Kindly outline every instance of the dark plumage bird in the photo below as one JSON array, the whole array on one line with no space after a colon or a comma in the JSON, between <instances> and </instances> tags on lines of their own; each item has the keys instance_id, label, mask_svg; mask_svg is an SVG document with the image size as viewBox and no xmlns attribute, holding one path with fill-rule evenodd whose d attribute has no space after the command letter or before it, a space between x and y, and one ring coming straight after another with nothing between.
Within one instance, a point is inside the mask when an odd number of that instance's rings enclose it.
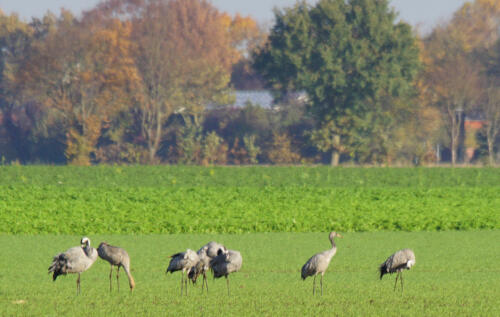
<instances>
[{"instance_id":1,"label":"dark plumage bird","mask_svg":"<svg viewBox=\"0 0 500 317\"><path fill-rule=\"evenodd\" d=\"M301 276L304 281L308 276L314 276L313 287L313 296L315 293L315 280L317 275L321 273L321 278L320 282L321 286L321 296L323 293L323 286L322 279L323 281L323 276L327 269L332 258L336 253L337 249L334 240L335 237L343 238L341 235L335 232L331 232L329 235L329 239L332 245L332 248L323 252L313 255L303 266L301 270Z\"/></svg>"},{"instance_id":2,"label":"dark plumage bird","mask_svg":"<svg viewBox=\"0 0 500 317\"><path fill-rule=\"evenodd\" d=\"M53 280L54 282L59 275L65 275L69 273L78 273L77 284L77 294L80 294L80 274L89 269L96 260L98 256L96 249L90 247L90 240L86 237L81 238L81 246L69 248L66 252L60 253L53 257L52 263L48 269L49 273L53 272Z\"/></svg>"},{"instance_id":3,"label":"dark plumage bird","mask_svg":"<svg viewBox=\"0 0 500 317\"><path fill-rule=\"evenodd\" d=\"M168 267L166 273L170 272L172 273L176 271L182 271L181 282L181 295L182 295L184 284L186 288L186 296L188 291L187 288L187 283L188 279L187 276L184 280L184 273L189 271L190 269L198 263L199 259L197 253L190 249L188 249L184 252L178 253L170 256L171 259Z\"/></svg>"},{"instance_id":4,"label":"dark plumage bird","mask_svg":"<svg viewBox=\"0 0 500 317\"><path fill-rule=\"evenodd\" d=\"M212 241L201 247L197 252L199 259L195 266L190 269L188 273L188 277L192 280L193 284L195 283L199 275L203 275L202 290L205 284L208 293L208 285L207 281L206 274L210 268L210 261L217 256L220 249L223 253L227 253L227 248L223 245Z\"/></svg>"},{"instance_id":5,"label":"dark plumage bird","mask_svg":"<svg viewBox=\"0 0 500 317\"><path fill-rule=\"evenodd\" d=\"M229 286L229 282L228 275L235 272L239 271L242 265L242 257L239 251L232 250L228 250L225 252L221 249L220 249L217 256L210 261L210 266L213 271L214 275L214 279L219 278L223 276L226 278L228 292L228 296L230 293Z\"/></svg>"},{"instance_id":6,"label":"dark plumage bird","mask_svg":"<svg viewBox=\"0 0 500 317\"><path fill-rule=\"evenodd\" d=\"M387 273L391 274L397 272L397 274L394 286L394 291L396 288L398 277L400 277L401 285L401 290L403 293L403 278L402 271L405 269L410 269L416 262L414 252L410 249L405 249L398 251L391 255L385 262L381 264L379 268L380 274L380 280Z\"/></svg>"},{"instance_id":7,"label":"dark plumage bird","mask_svg":"<svg viewBox=\"0 0 500 317\"><path fill-rule=\"evenodd\" d=\"M98 254L100 258L109 262L111 266L109 277L110 283L110 292L112 289L112 274L113 266L117 266L117 276L116 274L118 291L119 291L119 271L122 266L127 275L129 283L130 289L132 292L135 286L135 282L131 274L130 269L130 258L127 252L123 248L112 246L105 242L101 242L97 250Z\"/></svg>"}]
</instances>

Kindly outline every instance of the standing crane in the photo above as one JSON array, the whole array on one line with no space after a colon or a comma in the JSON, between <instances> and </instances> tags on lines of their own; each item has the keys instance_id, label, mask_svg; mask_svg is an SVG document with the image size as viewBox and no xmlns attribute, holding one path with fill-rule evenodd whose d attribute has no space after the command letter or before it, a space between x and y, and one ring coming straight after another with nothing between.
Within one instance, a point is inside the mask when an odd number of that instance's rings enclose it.
<instances>
[{"instance_id":1,"label":"standing crane","mask_svg":"<svg viewBox=\"0 0 500 317\"><path fill-rule=\"evenodd\" d=\"M321 273L321 278L320 282L321 286L321 295L323 295L323 276L327 269L332 258L336 253L337 249L333 238L337 237L342 238L342 236L334 231L329 234L329 239L332 245L332 248L323 252L313 255L303 266L301 270L301 276L304 281L308 276L314 276L313 287L313 296L315 293L315 280L317 275Z\"/></svg>"},{"instance_id":2,"label":"standing crane","mask_svg":"<svg viewBox=\"0 0 500 317\"><path fill-rule=\"evenodd\" d=\"M385 262L381 264L379 268L380 274L380 280L387 273L391 274L397 272L396 278L394 286L394 291L396 290L397 282L399 276L401 284L401 290L403 293L403 276L402 274L404 269L410 269L416 262L414 252L410 249L404 249L396 252L387 258Z\"/></svg>"},{"instance_id":3,"label":"standing crane","mask_svg":"<svg viewBox=\"0 0 500 317\"><path fill-rule=\"evenodd\" d=\"M65 275L69 273L78 273L77 284L77 296L80 292L80 274L85 271L88 270L97 259L98 255L95 248L90 247L90 239L84 236L81 240L81 246L69 248L66 252L60 253L53 257L52 263L48 269L49 273L53 272L53 280L54 282L59 275Z\"/></svg>"},{"instance_id":4,"label":"standing crane","mask_svg":"<svg viewBox=\"0 0 500 317\"><path fill-rule=\"evenodd\" d=\"M226 278L228 293L230 296L229 282L228 275L235 272L239 271L242 265L242 257L239 251L232 250L228 250L225 252L220 248L217 256L210 261L210 266L213 271L214 275L214 279L219 278L223 276Z\"/></svg>"},{"instance_id":5,"label":"standing crane","mask_svg":"<svg viewBox=\"0 0 500 317\"><path fill-rule=\"evenodd\" d=\"M197 252L199 259L199 261L189 270L188 274L188 278L195 284L197 279L200 274L203 275L202 288L202 293L203 291L204 286L206 283L207 293L208 291L208 285L206 275L207 271L209 270L211 258L207 255L207 250L206 246L204 246Z\"/></svg>"},{"instance_id":6,"label":"standing crane","mask_svg":"<svg viewBox=\"0 0 500 317\"><path fill-rule=\"evenodd\" d=\"M112 276L113 266L117 266L117 275L116 273L118 292L119 290L119 271L122 266L128 278L130 289L132 292L135 286L135 282L131 274L130 269L130 258L127 252L123 248L112 246L105 242L101 242L97 250L98 254L100 258L109 262L111 266L109 277L110 283L110 293L112 290Z\"/></svg>"},{"instance_id":7,"label":"standing crane","mask_svg":"<svg viewBox=\"0 0 500 317\"><path fill-rule=\"evenodd\" d=\"M220 249L223 253L227 253L227 248L223 245L212 241L201 247L197 252L199 259L195 266L192 267L188 273L188 277L192 280L193 284L196 283L197 278L201 274L203 275L202 292L205 284L208 293L208 285L207 281L206 274L210 268L210 261L217 256Z\"/></svg>"},{"instance_id":8,"label":"standing crane","mask_svg":"<svg viewBox=\"0 0 500 317\"><path fill-rule=\"evenodd\" d=\"M199 261L199 257L196 252L190 249L187 249L186 252L177 253L169 257L171 258L168 268L167 267L166 273L170 272L172 273L176 271L182 271L181 282L181 297L183 291L184 283L186 288L186 296L188 292L187 287L187 282L188 278L184 279L184 274L190 270Z\"/></svg>"}]
</instances>

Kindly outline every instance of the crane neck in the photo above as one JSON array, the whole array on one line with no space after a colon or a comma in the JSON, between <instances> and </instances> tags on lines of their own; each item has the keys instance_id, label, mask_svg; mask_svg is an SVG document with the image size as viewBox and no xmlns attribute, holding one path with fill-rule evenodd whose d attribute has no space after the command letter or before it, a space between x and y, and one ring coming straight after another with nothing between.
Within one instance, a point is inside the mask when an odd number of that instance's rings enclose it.
<instances>
[{"instance_id":1,"label":"crane neck","mask_svg":"<svg viewBox=\"0 0 500 317\"><path fill-rule=\"evenodd\" d=\"M91 256L92 250L92 249L89 244L86 244L83 248L84 253L89 257Z\"/></svg>"},{"instance_id":2,"label":"crane neck","mask_svg":"<svg viewBox=\"0 0 500 317\"><path fill-rule=\"evenodd\" d=\"M334 238L331 239L332 249L336 249L336 245L334 239Z\"/></svg>"}]
</instances>

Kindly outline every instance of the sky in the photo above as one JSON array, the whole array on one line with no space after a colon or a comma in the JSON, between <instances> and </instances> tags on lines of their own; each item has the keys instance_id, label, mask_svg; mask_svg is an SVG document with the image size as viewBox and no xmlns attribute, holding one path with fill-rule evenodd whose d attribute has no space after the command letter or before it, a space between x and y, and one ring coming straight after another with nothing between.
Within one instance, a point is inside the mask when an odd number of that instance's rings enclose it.
<instances>
[{"instance_id":1,"label":"sky","mask_svg":"<svg viewBox=\"0 0 500 317\"><path fill-rule=\"evenodd\" d=\"M437 24L450 18L455 10L459 8L467 0L391 0L391 4L399 13L400 18L414 26L418 26L424 32L429 30ZM9 14L16 11L23 19L27 20L33 16L40 17L48 10L58 14L61 7L68 9L75 13L79 13L83 10L92 8L100 0L0 0L0 7L5 13ZM237 12L243 15L250 15L261 23L270 24L273 18L273 8L276 7L280 8L292 6L297 0L211 0L212 3L221 10L233 14ZM312 4L316 0L307 0Z\"/></svg>"}]
</instances>

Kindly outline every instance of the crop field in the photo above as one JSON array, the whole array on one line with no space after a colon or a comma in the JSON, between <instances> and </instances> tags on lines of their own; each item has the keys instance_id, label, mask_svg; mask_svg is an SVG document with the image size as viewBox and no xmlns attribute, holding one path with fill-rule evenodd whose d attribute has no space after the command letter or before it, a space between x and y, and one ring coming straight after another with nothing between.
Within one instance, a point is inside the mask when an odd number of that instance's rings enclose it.
<instances>
[{"instance_id":1,"label":"crop field","mask_svg":"<svg viewBox=\"0 0 500 317\"><path fill-rule=\"evenodd\" d=\"M330 247L326 233L262 233L213 235L209 234L142 235L90 235L93 245L106 241L126 248L131 257L132 273L138 285L131 295L123 271L120 280L120 293L116 288L116 281L113 275L113 292L109 291L109 264L101 260L81 275L81 294L76 296L76 275L61 276L54 282L47 272L52 256L79 243L80 236L54 235L21 236L9 235L0 236L0 316L87 316L204 315L208 316L247 315L371 316L375 315L396 316L500 316L500 231L486 231L344 233L344 238L336 240L338 249L324 278L324 295L312 296L312 279L300 280L300 268L311 255ZM211 240L220 241L230 248L240 250L243 257L242 271L229 276L232 295L228 296L224 279L214 280L209 276L209 292L202 294L200 282L194 287L190 284L188 296L180 296L180 272L165 275L169 255L189 247L195 249ZM395 275L385 276L380 282L376 268L394 251L406 247L412 248L416 255L416 265L409 271L404 271L404 292L393 290Z\"/></svg>"},{"instance_id":2,"label":"crop field","mask_svg":"<svg viewBox=\"0 0 500 317\"><path fill-rule=\"evenodd\" d=\"M2 166L0 173L0 233L13 234L152 234L199 233L303 232L326 232L332 229L345 232L466 230L500 229L500 169L402 168L375 168L281 167L176 167L168 166L146 167L142 166L132 167L108 166L86 167Z\"/></svg>"},{"instance_id":3,"label":"crop field","mask_svg":"<svg viewBox=\"0 0 500 317\"><path fill-rule=\"evenodd\" d=\"M479 168L349 168L309 167L260 167L98 166L92 167L0 166L0 316L26 316L217 315L244 315L423 316L499 316L500 310L500 169ZM211 239L223 243L229 248L241 251L244 260L241 271L230 276L231 295L227 296L226 281L209 279L209 294L201 293L201 283L189 286L189 295L180 297L180 273L164 274L171 254L190 248L196 250ZM46 271L54 255L78 244L83 235L90 237L94 248L102 241L125 248L132 258L132 272L138 286L131 295L123 271L120 278L121 289L109 291L109 264L101 260L81 276L81 294L76 297L76 275L61 276L54 283ZM345 238L336 239L338 250L324 278L324 296L312 296L312 279L300 280L300 268L311 255L329 248L328 232L332 230L340 231ZM393 290L395 274L379 280L377 268L390 254L401 248L412 248L416 255L416 266L404 273L404 292Z\"/></svg>"}]
</instances>

